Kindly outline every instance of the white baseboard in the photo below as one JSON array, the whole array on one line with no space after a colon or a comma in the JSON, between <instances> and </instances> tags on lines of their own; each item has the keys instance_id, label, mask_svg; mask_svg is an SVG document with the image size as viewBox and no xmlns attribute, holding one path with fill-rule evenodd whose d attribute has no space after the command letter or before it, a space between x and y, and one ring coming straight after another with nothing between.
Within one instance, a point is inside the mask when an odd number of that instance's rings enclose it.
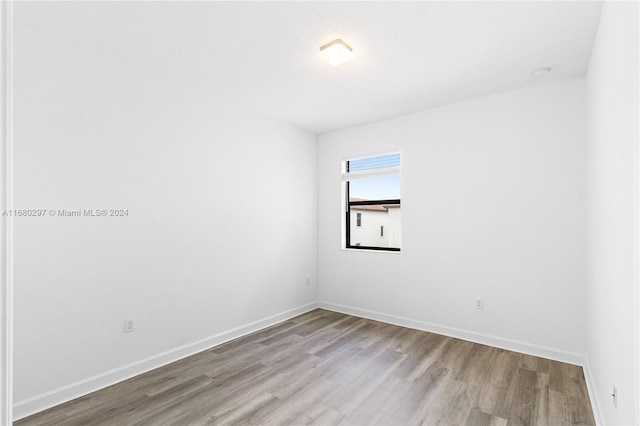
<instances>
[{"instance_id":1,"label":"white baseboard","mask_svg":"<svg viewBox=\"0 0 640 426\"><path fill-rule=\"evenodd\" d=\"M593 377L591 373L591 369L590 364L587 357L585 365L583 365L583 369L588 392L595 420L596 425L600 425L604 424L603 419L600 402Z\"/></svg>"},{"instance_id":2,"label":"white baseboard","mask_svg":"<svg viewBox=\"0 0 640 426\"><path fill-rule=\"evenodd\" d=\"M324 309L405 327L439 334L490 346L545 358L581 366L585 366L585 356L580 354L533 344L470 331L402 317L324 301L318 301L318 307Z\"/></svg>"},{"instance_id":3,"label":"white baseboard","mask_svg":"<svg viewBox=\"0 0 640 426\"><path fill-rule=\"evenodd\" d=\"M18 420L52 407L74 399L133 377L229 341L260 330L317 308L317 303L313 302L308 304L282 312L260 320L249 323L215 335L127 365L117 368L86 379L34 397L14 403L13 408L14 420Z\"/></svg>"}]
</instances>

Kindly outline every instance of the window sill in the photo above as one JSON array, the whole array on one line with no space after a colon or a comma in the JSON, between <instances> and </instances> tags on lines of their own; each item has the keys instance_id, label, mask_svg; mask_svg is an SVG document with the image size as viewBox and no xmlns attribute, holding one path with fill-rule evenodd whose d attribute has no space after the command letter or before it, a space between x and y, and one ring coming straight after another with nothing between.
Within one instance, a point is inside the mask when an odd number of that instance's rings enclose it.
<instances>
[{"instance_id":1,"label":"window sill","mask_svg":"<svg viewBox=\"0 0 640 426\"><path fill-rule=\"evenodd\" d=\"M379 250L371 249L356 249L352 248L342 247L341 249L342 251L355 252L377 253L385 253L396 254L398 255L402 253L402 251Z\"/></svg>"}]
</instances>

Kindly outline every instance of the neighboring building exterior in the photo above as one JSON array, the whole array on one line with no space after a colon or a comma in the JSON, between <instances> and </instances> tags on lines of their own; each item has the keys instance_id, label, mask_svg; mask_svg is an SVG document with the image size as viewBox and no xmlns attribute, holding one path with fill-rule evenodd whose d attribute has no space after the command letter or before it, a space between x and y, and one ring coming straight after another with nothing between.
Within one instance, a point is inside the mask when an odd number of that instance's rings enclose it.
<instances>
[{"instance_id":1,"label":"neighboring building exterior","mask_svg":"<svg viewBox=\"0 0 640 426\"><path fill-rule=\"evenodd\" d=\"M351 245L358 246L391 247L400 248L400 236L401 226L400 215L401 205L371 205L369 206L352 206L350 210L350 219ZM352 197L351 201L356 201Z\"/></svg>"}]
</instances>

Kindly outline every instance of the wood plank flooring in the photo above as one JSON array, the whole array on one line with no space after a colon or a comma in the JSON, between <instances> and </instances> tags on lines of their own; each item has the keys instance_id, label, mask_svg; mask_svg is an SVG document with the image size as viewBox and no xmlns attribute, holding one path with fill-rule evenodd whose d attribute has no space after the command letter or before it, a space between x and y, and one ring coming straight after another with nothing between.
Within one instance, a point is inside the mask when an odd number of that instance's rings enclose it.
<instances>
[{"instance_id":1,"label":"wood plank flooring","mask_svg":"<svg viewBox=\"0 0 640 426\"><path fill-rule=\"evenodd\" d=\"M19 426L37 425L183 425L232 424L293 425L302 424L335 425L455 425L563 425L570 424L593 425L594 421L582 370L576 366L499 349L452 338L318 309L274 326L125 381L14 423Z\"/></svg>"}]
</instances>

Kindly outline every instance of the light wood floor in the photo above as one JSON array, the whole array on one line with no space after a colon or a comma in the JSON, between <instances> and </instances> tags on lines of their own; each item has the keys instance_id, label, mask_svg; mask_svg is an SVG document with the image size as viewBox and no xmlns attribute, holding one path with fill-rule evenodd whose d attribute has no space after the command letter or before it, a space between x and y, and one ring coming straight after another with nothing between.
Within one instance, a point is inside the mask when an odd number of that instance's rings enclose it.
<instances>
[{"instance_id":1,"label":"light wood floor","mask_svg":"<svg viewBox=\"0 0 640 426\"><path fill-rule=\"evenodd\" d=\"M579 367L438 335L322 310L316 310L272 327L152 371L17 422L18 426L37 425L163 425L250 424L281 425L304 424L384 425L443 424L493 425L574 424L593 425L594 421L582 371Z\"/></svg>"}]
</instances>

